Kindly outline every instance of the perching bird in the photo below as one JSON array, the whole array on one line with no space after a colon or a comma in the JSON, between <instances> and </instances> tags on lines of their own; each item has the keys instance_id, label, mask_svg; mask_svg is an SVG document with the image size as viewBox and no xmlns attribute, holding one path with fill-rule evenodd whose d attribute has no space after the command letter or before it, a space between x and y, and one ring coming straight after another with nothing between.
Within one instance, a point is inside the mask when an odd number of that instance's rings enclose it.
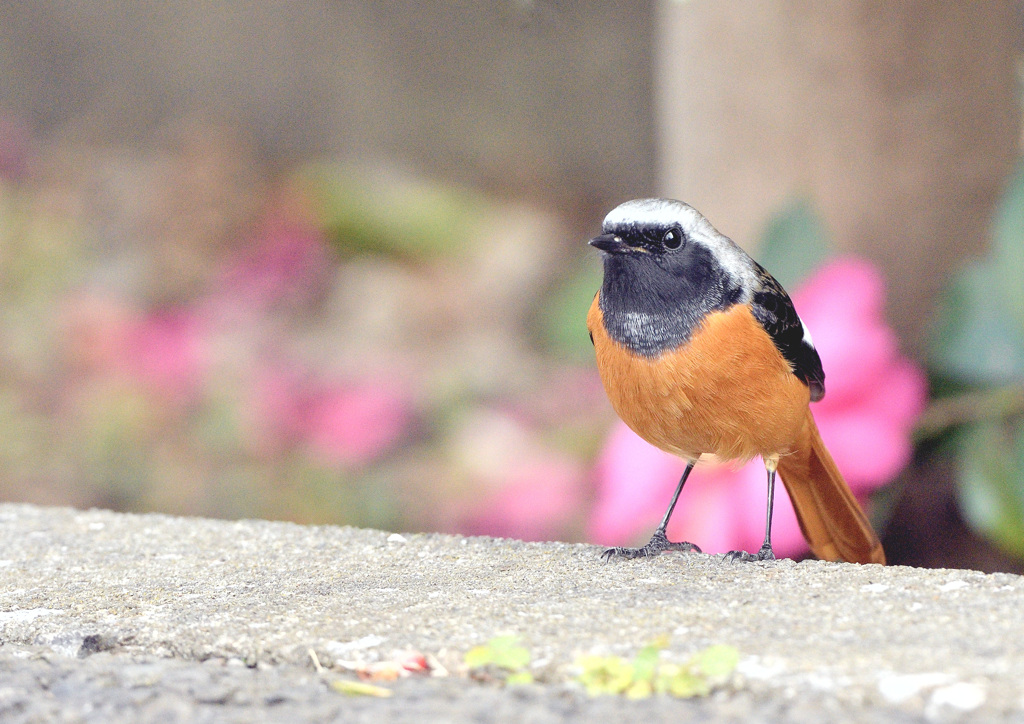
<instances>
[{"instance_id":1,"label":"perching bird","mask_svg":"<svg viewBox=\"0 0 1024 724\"><path fill-rule=\"evenodd\" d=\"M743 461L761 456L767 470L767 517L764 544L756 554L733 550L730 560L772 560L771 525L776 470L781 475L810 548L821 559L885 564L881 543L822 442L808 403L824 397L824 372L809 331L801 321L787 293L770 274L687 203L666 199L639 199L620 204L604 218L602 233L589 243L603 252L604 279L586 318L603 384L614 409L630 428L650 444L689 461L662 521L648 544L640 548L610 548L604 556L634 558L674 550L700 550L695 544L669 542L665 530L684 484L700 455Z\"/></svg>"}]
</instances>

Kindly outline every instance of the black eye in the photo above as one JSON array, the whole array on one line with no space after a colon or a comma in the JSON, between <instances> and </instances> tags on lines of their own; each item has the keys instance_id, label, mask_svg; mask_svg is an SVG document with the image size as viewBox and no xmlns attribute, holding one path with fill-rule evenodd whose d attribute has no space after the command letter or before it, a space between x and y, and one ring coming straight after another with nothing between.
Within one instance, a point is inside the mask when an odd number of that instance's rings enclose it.
<instances>
[{"instance_id":1,"label":"black eye","mask_svg":"<svg viewBox=\"0 0 1024 724\"><path fill-rule=\"evenodd\" d=\"M678 249L682 246L683 238L682 231L678 228L672 228L665 232L663 236L662 241L664 248L668 250L673 250Z\"/></svg>"}]
</instances>

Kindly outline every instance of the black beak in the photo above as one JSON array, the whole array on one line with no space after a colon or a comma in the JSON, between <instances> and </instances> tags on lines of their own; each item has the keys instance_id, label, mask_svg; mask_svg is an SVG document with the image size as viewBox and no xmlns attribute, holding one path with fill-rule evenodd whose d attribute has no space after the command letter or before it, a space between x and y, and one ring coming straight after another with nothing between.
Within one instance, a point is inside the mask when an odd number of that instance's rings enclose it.
<instances>
[{"instance_id":1,"label":"black beak","mask_svg":"<svg viewBox=\"0 0 1024 724\"><path fill-rule=\"evenodd\" d=\"M631 249L620 236L613 234L603 234L590 240L589 244L594 247L602 251L610 254L625 253Z\"/></svg>"}]
</instances>

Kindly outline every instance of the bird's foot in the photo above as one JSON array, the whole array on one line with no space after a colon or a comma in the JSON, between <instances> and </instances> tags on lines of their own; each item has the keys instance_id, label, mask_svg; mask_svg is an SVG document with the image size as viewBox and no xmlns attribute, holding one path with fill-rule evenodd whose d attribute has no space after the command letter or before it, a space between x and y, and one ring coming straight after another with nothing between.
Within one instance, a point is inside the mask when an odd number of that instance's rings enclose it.
<instances>
[{"instance_id":1,"label":"bird's foot","mask_svg":"<svg viewBox=\"0 0 1024 724\"><path fill-rule=\"evenodd\" d=\"M657 530L648 544L638 548L629 548L617 547L606 549L601 556L606 562L617 557L628 559L655 556L665 552L676 551L687 552L692 551L700 553L701 549L694 544L687 542L670 542L663 531Z\"/></svg>"},{"instance_id":2,"label":"bird's foot","mask_svg":"<svg viewBox=\"0 0 1024 724\"><path fill-rule=\"evenodd\" d=\"M731 562L739 561L744 562L752 562L770 560L776 560L771 545L766 543L761 548L757 554L751 554L744 551L731 551L725 555L725 560Z\"/></svg>"}]
</instances>

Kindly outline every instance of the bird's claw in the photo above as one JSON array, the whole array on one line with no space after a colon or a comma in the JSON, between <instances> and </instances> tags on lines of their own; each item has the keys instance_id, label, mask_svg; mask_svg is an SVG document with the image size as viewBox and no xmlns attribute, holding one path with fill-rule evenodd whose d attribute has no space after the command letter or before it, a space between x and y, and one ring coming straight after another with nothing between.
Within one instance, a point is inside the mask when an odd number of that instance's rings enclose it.
<instances>
[{"instance_id":1,"label":"bird's claw","mask_svg":"<svg viewBox=\"0 0 1024 724\"><path fill-rule=\"evenodd\" d=\"M731 551L725 555L725 560L729 562L753 562L771 560L775 560L775 556L770 545L766 544L755 554L748 553L744 551Z\"/></svg>"},{"instance_id":2,"label":"bird's claw","mask_svg":"<svg viewBox=\"0 0 1024 724\"><path fill-rule=\"evenodd\" d=\"M687 552L691 551L700 553L701 549L697 545L687 542L670 542L663 531L656 531L649 543L639 548L628 548L620 547L608 548L600 556L606 563L613 558L620 557L628 560L643 557L649 557L658 555L662 553L674 551Z\"/></svg>"}]
</instances>

